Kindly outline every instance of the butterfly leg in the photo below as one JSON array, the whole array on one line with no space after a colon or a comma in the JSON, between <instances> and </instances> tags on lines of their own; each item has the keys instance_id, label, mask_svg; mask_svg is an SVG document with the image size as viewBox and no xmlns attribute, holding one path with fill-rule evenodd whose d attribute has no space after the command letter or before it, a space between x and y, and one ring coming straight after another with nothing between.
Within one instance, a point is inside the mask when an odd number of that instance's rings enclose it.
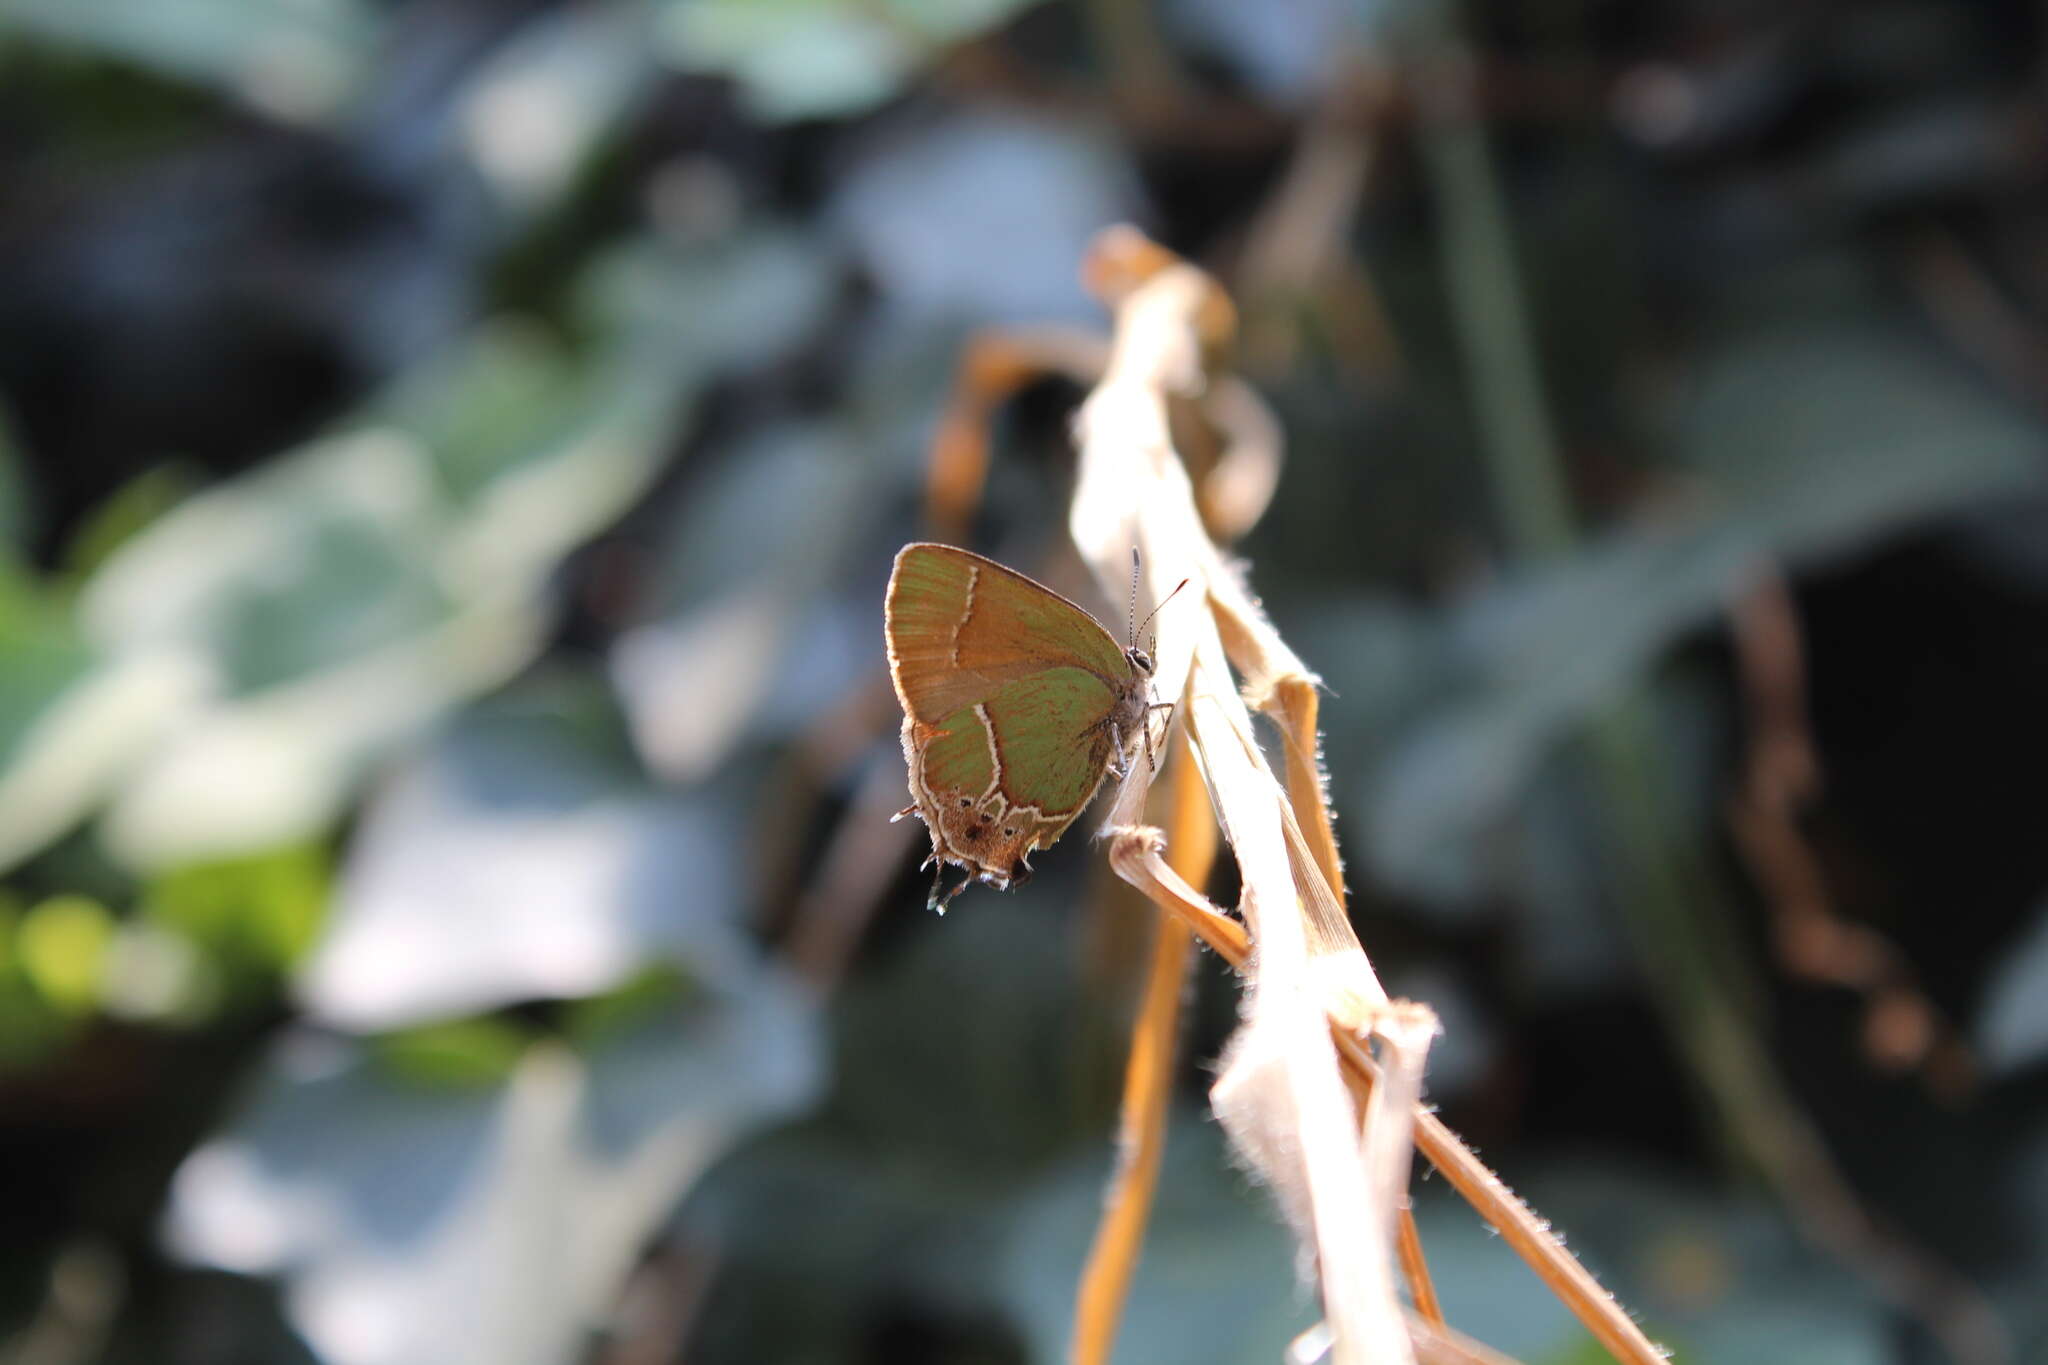
<instances>
[{"instance_id":1,"label":"butterfly leg","mask_svg":"<svg viewBox=\"0 0 2048 1365\"><path fill-rule=\"evenodd\" d=\"M890 817L890 823L894 823L917 812L918 808L914 803L898 811Z\"/></svg>"},{"instance_id":2,"label":"butterfly leg","mask_svg":"<svg viewBox=\"0 0 2048 1365\"><path fill-rule=\"evenodd\" d=\"M931 889L928 895L927 909L943 914L943 908L940 897L943 872L943 865L939 864L935 869ZM939 862L936 853L927 858L925 866Z\"/></svg>"},{"instance_id":3,"label":"butterfly leg","mask_svg":"<svg viewBox=\"0 0 2048 1365\"><path fill-rule=\"evenodd\" d=\"M1145 720L1145 738L1148 763L1156 774L1155 746L1150 723L1153 714L1161 710L1168 711L1170 724L1170 714L1175 708L1175 702L1155 702L1148 705Z\"/></svg>"},{"instance_id":4,"label":"butterfly leg","mask_svg":"<svg viewBox=\"0 0 2048 1365\"><path fill-rule=\"evenodd\" d=\"M942 897L938 895L938 880L935 876L934 889L928 906L942 917L953 900L975 880L975 874L971 871L967 871L961 881Z\"/></svg>"},{"instance_id":5,"label":"butterfly leg","mask_svg":"<svg viewBox=\"0 0 2048 1365\"><path fill-rule=\"evenodd\" d=\"M1119 727L1112 720L1109 724L1112 738L1112 757L1108 770L1121 782L1129 777L1129 766L1125 758L1125 739Z\"/></svg>"}]
</instances>

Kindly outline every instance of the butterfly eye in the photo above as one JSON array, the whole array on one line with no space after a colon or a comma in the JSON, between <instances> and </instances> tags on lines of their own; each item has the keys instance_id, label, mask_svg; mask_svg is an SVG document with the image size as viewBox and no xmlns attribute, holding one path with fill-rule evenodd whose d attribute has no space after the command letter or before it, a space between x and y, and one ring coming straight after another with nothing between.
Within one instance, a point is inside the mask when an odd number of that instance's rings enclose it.
<instances>
[{"instance_id":1,"label":"butterfly eye","mask_svg":"<svg viewBox=\"0 0 2048 1365\"><path fill-rule=\"evenodd\" d=\"M1154 672L1154 664L1150 656L1146 651L1134 646L1127 651L1131 663L1140 671L1146 674Z\"/></svg>"}]
</instances>

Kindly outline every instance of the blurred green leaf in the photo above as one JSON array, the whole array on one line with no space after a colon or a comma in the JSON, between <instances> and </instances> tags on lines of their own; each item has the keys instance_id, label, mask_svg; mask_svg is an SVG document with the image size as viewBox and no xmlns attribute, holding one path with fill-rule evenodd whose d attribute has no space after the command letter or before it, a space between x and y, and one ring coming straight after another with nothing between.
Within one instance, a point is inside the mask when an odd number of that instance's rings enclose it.
<instances>
[{"instance_id":1,"label":"blurred green leaf","mask_svg":"<svg viewBox=\"0 0 2048 1365\"><path fill-rule=\"evenodd\" d=\"M814 233L784 222L748 221L716 240L683 243L652 236L628 241L596 260L577 284L577 320L594 334L598 347L592 370L626 393L652 387L660 400L673 401L673 386L685 380L702 381L716 371L756 366L789 349L823 321L833 297L835 265L826 242Z\"/></svg>"},{"instance_id":2,"label":"blurred green leaf","mask_svg":"<svg viewBox=\"0 0 2048 1365\"><path fill-rule=\"evenodd\" d=\"M618 987L599 994L567 1002L562 1011L562 1030L567 1037L582 1048L598 1045L660 1016L664 1012L687 1006L698 990L692 978L666 963L648 967Z\"/></svg>"},{"instance_id":3,"label":"blurred green leaf","mask_svg":"<svg viewBox=\"0 0 2048 1365\"><path fill-rule=\"evenodd\" d=\"M911 1300L963 1317L1003 1312L1012 1304L1028 1255L1011 1253L1051 1185L1077 1193L1062 1225L1084 1247L1109 1157L1121 1038L1110 1003L1086 997L1060 905L1073 895L1043 881L1016 897L990 898L942 923L930 919L879 972L856 978L834 1008L834 1092L823 1112L751 1144L708 1175L680 1217L687 1237L719 1246L725 1263L704 1323L704 1353L721 1358L856 1362L860 1330L882 1304ZM1074 1264L1047 1248L1033 1284L1070 1296ZM1234 1187L1211 1128L1199 1139L1215 1162L1205 1175ZM1284 1282L1290 1262L1284 1250L1272 1270Z\"/></svg>"},{"instance_id":4,"label":"blurred green leaf","mask_svg":"<svg viewBox=\"0 0 2048 1365\"><path fill-rule=\"evenodd\" d=\"M642 243L594 269L596 357L570 371L548 346L516 328L485 327L446 361L449 384L403 386L368 407L353 426L186 501L127 541L87 584L79 608L86 637L116 659L211 683L211 692L119 792L104 828L109 848L131 864L149 867L230 855L312 836L337 819L349 794L376 757L526 662L540 644L553 609L551 576L559 560L646 490L695 391L727 367L762 362L822 317L828 275L816 252L794 234L761 231L684 249Z\"/></svg>"},{"instance_id":5,"label":"blurred green leaf","mask_svg":"<svg viewBox=\"0 0 2048 1365\"><path fill-rule=\"evenodd\" d=\"M467 81L457 119L470 161L512 217L528 217L553 206L577 184L578 174L644 95L657 69L649 51L644 13L629 3L584 4L544 10L524 23Z\"/></svg>"},{"instance_id":6,"label":"blurred green leaf","mask_svg":"<svg viewBox=\"0 0 2048 1365\"><path fill-rule=\"evenodd\" d=\"M859 655L833 657L800 628L842 571L844 551L863 527L863 451L839 424L803 424L769 430L708 478L668 536L648 604L662 614L623 633L612 652L610 672L630 720L633 739L651 769L673 782L701 782L760 732L804 725L850 685L873 660L865 638Z\"/></svg>"},{"instance_id":7,"label":"blurred green leaf","mask_svg":"<svg viewBox=\"0 0 2048 1365\"><path fill-rule=\"evenodd\" d=\"M1680 1362L1792 1361L1850 1365L1882 1365L1895 1355L1874 1288L1800 1239L1760 1195L1704 1186L1665 1168L1590 1158L1544 1165L1522 1182L1520 1192L1567 1236L1574 1251ZM1462 1202L1440 1195L1418 1200L1417 1215L1448 1316L1488 1342L1524 1359L1541 1359L1585 1337L1556 1302L1515 1304L1535 1278Z\"/></svg>"},{"instance_id":8,"label":"blurred green leaf","mask_svg":"<svg viewBox=\"0 0 2048 1365\"><path fill-rule=\"evenodd\" d=\"M1445 623L1447 667L1429 706L1371 780L1364 806L1374 865L1395 884L1438 898L1472 897L1487 860L1472 842L1499 819L1557 743L1589 713L1641 678L1677 638L1712 621L1759 566L1799 566L1848 553L1984 501L2040 488L2042 438L2034 426L1991 393L1949 370L1917 344L1869 320L1788 330L1773 327L1732 342L1705 368L1680 425L1682 445L1699 486L1652 524L1625 527L1589 541L1569 559L1488 588Z\"/></svg>"},{"instance_id":9,"label":"blurred green leaf","mask_svg":"<svg viewBox=\"0 0 2048 1365\"><path fill-rule=\"evenodd\" d=\"M29 523L29 491L19 454L5 410L0 408L0 562L11 567L20 552Z\"/></svg>"},{"instance_id":10,"label":"blurred green leaf","mask_svg":"<svg viewBox=\"0 0 2048 1365\"><path fill-rule=\"evenodd\" d=\"M379 410L393 425L416 436L428 454L442 491L457 505L468 504L521 459L545 452L573 415L577 378L569 353L538 326L507 317L482 324L466 344L440 354L405 373L396 386L379 401Z\"/></svg>"},{"instance_id":11,"label":"blurred green leaf","mask_svg":"<svg viewBox=\"0 0 2048 1365\"><path fill-rule=\"evenodd\" d=\"M333 112L358 82L375 36L374 11L358 0L190 0L167 4L146 0L8 0L0 6L0 30L10 27L51 44L145 66L172 77L216 86L270 113L317 119Z\"/></svg>"},{"instance_id":12,"label":"blurred green leaf","mask_svg":"<svg viewBox=\"0 0 2048 1365\"><path fill-rule=\"evenodd\" d=\"M945 46L999 23L1036 0L884 0L871 4L842 0L658 0L662 53L681 68L728 74L742 84L756 113L768 119L820 118L858 113L892 96L918 68Z\"/></svg>"},{"instance_id":13,"label":"blurred green leaf","mask_svg":"<svg viewBox=\"0 0 2048 1365\"><path fill-rule=\"evenodd\" d=\"M13 866L77 824L203 683L187 665L159 658L109 661L88 639L74 618L70 602L14 557L12 545L0 545L0 871ZM0 475L12 467L0 433ZM0 486L0 506L6 503L6 489Z\"/></svg>"},{"instance_id":14,"label":"blurred green leaf","mask_svg":"<svg viewBox=\"0 0 2048 1365\"><path fill-rule=\"evenodd\" d=\"M25 971L18 939L23 907L20 897L8 889L0 887L0 1071L31 1068L57 1047L76 1027L76 1017L56 1008Z\"/></svg>"},{"instance_id":15,"label":"blurred green leaf","mask_svg":"<svg viewBox=\"0 0 2048 1365\"><path fill-rule=\"evenodd\" d=\"M530 655L544 623L531 579L459 597L433 558L448 536L446 511L437 503L427 455L410 436L388 429L367 429L318 442L277 464L192 498L128 543L87 586L80 612L90 634L119 659L168 661L212 680L211 692L119 793L105 829L110 848L132 864L154 866L227 856L306 838L334 819L354 782L383 748L427 724L460 697L495 682Z\"/></svg>"},{"instance_id":16,"label":"blurred green leaf","mask_svg":"<svg viewBox=\"0 0 2048 1365\"><path fill-rule=\"evenodd\" d=\"M109 651L168 647L200 650L221 669L223 686L232 691L266 687L358 655L373 644L434 622L445 603L420 556L437 529L426 452L414 439L387 430L359 432L315 443L268 467L195 495L130 539L87 585L79 611L89 635Z\"/></svg>"},{"instance_id":17,"label":"blurred green leaf","mask_svg":"<svg viewBox=\"0 0 2048 1365\"><path fill-rule=\"evenodd\" d=\"M0 887L0 1071L26 1069L45 1059L77 1026L76 1016L55 1007L26 971L18 938L23 909L20 899L12 892Z\"/></svg>"},{"instance_id":18,"label":"blurred green leaf","mask_svg":"<svg viewBox=\"0 0 2048 1365\"><path fill-rule=\"evenodd\" d=\"M1779 324L1732 342L1706 360L1679 429L1679 458L1707 482L1708 516L1724 521L1724 534L1752 539L1788 558L1807 560L1860 548L1905 526L1942 517L1985 498L2038 484L2044 437L2036 424L1991 389L1910 334L1873 319L1852 318L1837 322Z\"/></svg>"},{"instance_id":19,"label":"blurred green leaf","mask_svg":"<svg viewBox=\"0 0 2048 1365\"><path fill-rule=\"evenodd\" d=\"M175 1252L196 1263L287 1278L292 1321L317 1352L350 1360L358 1323L388 1324L378 1359L462 1365L553 1365L578 1353L616 1306L621 1283L666 1211L705 1166L751 1127L807 1103L820 1079L814 1017L800 990L755 966L737 966L696 1006L658 1013L581 1056L549 1042L524 1048L504 1085L477 1084L511 1052L502 1022L472 1021L408 1034L399 1055L441 1084L402 1083L361 1049L298 1038L279 1051L253 1103L221 1136L189 1157L175 1181L167 1237Z\"/></svg>"},{"instance_id":20,"label":"blurred green leaf","mask_svg":"<svg viewBox=\"0 0 2048 1365\"><path fill-rule=\"evenodd\" d=\"M341 877L327 934L299 973L298 996L314 1017L345 1030L381 1031L534 999L571 999L616 989L661 964L711 982L748 957L741 925L740 848L730 795L718 789L671 795L650 787L618 740L591 723L581 693L608 701L598 681L582 676L575 687L522 687L472 712L395 772L363 814Z\"/></svg>"},{"instance_id":21,"label":"blurred green leaf","mask_svg":"<svg viewBox=\"0 0 2048 1365\"><path fill-rule=\"evenodd\" d=\"M1294 1243L1265 1191L1252 1188L1233 1166L1218 1129L1199 1113L1173 1112L1158 1197L1118 1334L1117 1362L1170 1360L1191 1365L1232 1365L1236 1362L1283 1359L1288 1342L1317 1318L1296 1283ZM995 1288L1034 1345L1033 1359L1060 1360L1070 1337L1076 1280L1100 1215L1109 1164L1107 1151L1076 1161L1017 1201Z\"/></svg>"},{"instance_id":22,"label":"blurred green leaf","mask_svg":"<svg viewBox=\"0 0 2048 1365\"><path fill-rule=\"evenodd\" d=\"M834 1111L859 1138L929 1183L1005 1188L1062 1160L1076 1143L1104 1140L1113 1112L1123 1039L1112 1023L1109 1003L1084 995L1069 941L1041 904L1018 898L986 898L973 915L932 924L888 970L850 984L838 1011L838 1072L846 1081L834 1094Z\"/></svg>"},{"instance_id":23,"label":"blurred green leaf","mask_svg":"<svg viewBox=\"0 0 2048 1365\"><path fill-rule=\"evenodd\" d=\"M372 1056L394 1076L407 1083L434 1088L494 1088L508 1081L535 1038L533 1031L501 1016L486 1016L418 1027L380 1036L372 1042Z\"/></svg>"},{"instance_id":24,"label":"blurred green leaf","mask_svg":"<svg viewBox=\"0 0 2048 1365\"><path fill-rule=\"evenodd\" d=\"M48 708L93 670L93 652L67 625L58 606L45 597L32 578L0 564L0 771L15 761L37 723L47 716Z\"/></svg>"},{"instance_id":25,"label":"blurred green leaf","mask_svg":"<svg viewBox=\"0 0 2048 1365\"><path fill-rule=\"evenodd\" d=\"M14 955L24 976L57 1011L76 1018L97 1010L107 951L115 933L112 912L94 899L76 895L59 895L40 902L22 915L14 934Z\"/></svg>"},{"instance_id":26,"label":"blurred green leaf","mask_svg":"<svg viewBox=\"0 0 2048 1365\"><path fill-rule=\"evenodd\" d=\"M832 1365L859 1361L859 1330L888 1304L913 1301L950 1320L994 1318L1021 1337L1029 1360L1060 1360L1071 1333L1076 1276L1094 1234L1114 1157L1110 1132L1100 1129L1032 1173L981 1164L973 1148L924 1161L871 1132L817 1120L758 1142L708 1177L683 1215L684 1228L719 1245L727 1256L702 1329L707 1353L724 1358L801 1359ZM1119 1334L1118 1361L1169 1360L1204 1365L1280 1359L1287 1342L1315 1318L1297 1287L1293 1243L1264 1192L1251 1187L1231 1164L1218 1129L1201 1114L1182 1106L1173 1112L1158 1198ZM951 1105L947 1091L932 1087L923 1096Z\"/></svg>"},{"instance_id":27,"label":"blurred green leaf","mask_svg":"<svg viewBox=\"0 0 2048 1365\"><path fill-rule=\"evenodd\" d=\"M10 29L47 43L139 64L177 78L214 85L273 114L317 119L334 111L357 86L372 55L379 30L377 9L363 0L0 0L0 34Z\"/></svg>"},{"instance_id":28,"label":"blurred green leaf","mask_svg":"<svg viewBox=\"0 0 2048 1365\"><path fill-rule=\"evenodd\" d=\"M182 935L200 947L234 979L254 985L268 984L303 958L322 928L332 875L325 849L306 843L216 862L188 865L159 874L148 883L142 900L143 912L155 923Z\"/></svg>"},{"instance_id":29,"label":"blurred green leaf","mask_svg":"<svg viewBox=\"0 0 2048 1365\"><path fill-rule=\"evenodd\" d=\"M100 802L164 734L169 724L193 705L207 680L192 660L155 655L98 664L67 632L28 642L0 643L0 869L12 866L64 834Z\"/></svg>"},{"instance_id":30,"label":"blurred green leaf","mask_svg":"<svg viewBox=\"0 0 2048 1365\"><path fill-rule=\"evenodd\" d=\"M196 472L181 464L174 462L154 466L117 487L96 506L65 547L65 568L82 578L89 577L125 543L196 491L200 484Z\"/></svg>"}]
</instances>

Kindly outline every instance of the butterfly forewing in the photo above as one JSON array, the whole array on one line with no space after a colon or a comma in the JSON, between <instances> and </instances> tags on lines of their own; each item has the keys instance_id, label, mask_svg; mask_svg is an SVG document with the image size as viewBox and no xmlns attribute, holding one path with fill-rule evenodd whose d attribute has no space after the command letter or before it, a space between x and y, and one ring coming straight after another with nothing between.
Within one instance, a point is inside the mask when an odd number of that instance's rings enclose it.
<instances>
[{"instance_id":1,"label":"butterfly forewing","mask_svg":"<svg viewBox=\"0 0 2048 1365\"><path fill-rule=\"evenodd\" d=\"M1050 667L1073 663L1107 680L1126 680L1134 672L1121 647L1087 611L1023 575L968 551L936 544L912 544L899 553L888 590L886 622L892 672L906 714L933 722L964 705L987 699L1000 685Z\"/></svg>"}]
</instances>

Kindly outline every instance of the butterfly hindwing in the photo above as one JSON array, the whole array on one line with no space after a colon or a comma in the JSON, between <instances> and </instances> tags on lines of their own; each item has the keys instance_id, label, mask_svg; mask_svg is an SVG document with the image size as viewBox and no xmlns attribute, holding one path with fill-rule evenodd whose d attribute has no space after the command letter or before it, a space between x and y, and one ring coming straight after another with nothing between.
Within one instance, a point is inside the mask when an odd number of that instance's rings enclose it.
<instances>
[{"instance_id":1,"label":"butterfly hindwing","mask_svg":"<svg viewBox=\"0 0 2048 1365\"><path fill-rule=\"evenodd\" d=\"M1077 668L1063 667L1042 671L1006 685L983 708L991 719L1008 789L1017 803L1033 807L1047 817L1064 816L1068 821L1077 816L1096 792L1111 756L1112 743L1109 722L1117 697L1097 676Z\"/></svg>"}]
</instances>

